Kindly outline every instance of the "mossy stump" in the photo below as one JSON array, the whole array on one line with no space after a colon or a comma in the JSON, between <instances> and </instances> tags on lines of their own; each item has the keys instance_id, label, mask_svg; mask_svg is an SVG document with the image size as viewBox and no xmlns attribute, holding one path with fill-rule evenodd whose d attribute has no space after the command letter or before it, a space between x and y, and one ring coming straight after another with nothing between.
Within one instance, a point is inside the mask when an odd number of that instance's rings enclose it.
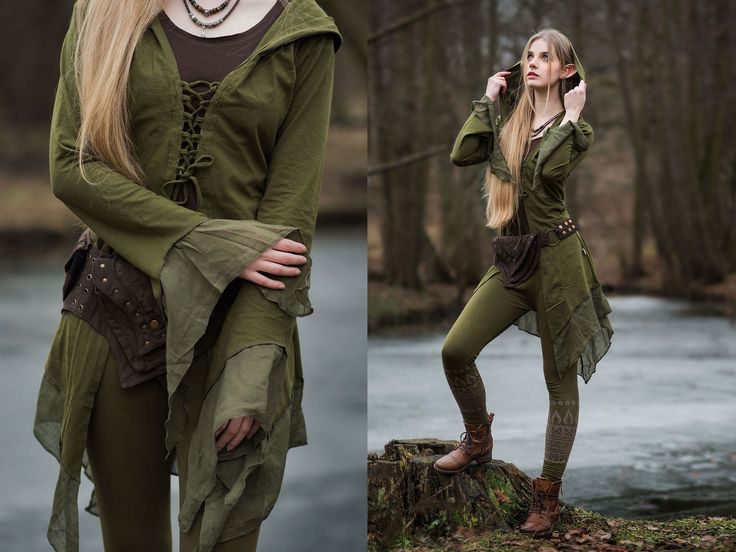
<instances>
[{"instance_id":1,"label":"mossy stump","mask_svg":"<svg viewBox=\"0 0 736 552\"><path fill-rule=\"evenodd\" d=\"M369 539L386 546L402 537L423 535L436 536L446 535L461 527L481 527L485 529L508 529L521 523L525 519L531 493L531 479L514 465L498 460L481 465L473 463L464 471L454 475L443 475L433 468L434 460L456 448L457 441L429 439L391 440L385 447L383 455L371 454L368 458L368 523Z\"/></svg>"}]
</instances>

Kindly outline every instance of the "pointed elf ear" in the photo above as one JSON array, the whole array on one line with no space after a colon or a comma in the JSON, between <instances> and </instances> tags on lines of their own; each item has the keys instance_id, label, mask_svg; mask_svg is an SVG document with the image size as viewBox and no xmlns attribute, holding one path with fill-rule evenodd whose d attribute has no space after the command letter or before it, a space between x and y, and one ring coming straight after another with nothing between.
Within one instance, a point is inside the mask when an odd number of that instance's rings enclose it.
<instances>
[{"instance_id":1,"label":"pointed elf ear","mask_svg":"<svg viewBox=\"0 0 736 552\"><path fill-rule=\"evenodd\" d=\"M576 66L573 64L567 64L563 70L562 74L562 78L568 78L575 74L577 71Z\"/></svg>"}]
</instances>

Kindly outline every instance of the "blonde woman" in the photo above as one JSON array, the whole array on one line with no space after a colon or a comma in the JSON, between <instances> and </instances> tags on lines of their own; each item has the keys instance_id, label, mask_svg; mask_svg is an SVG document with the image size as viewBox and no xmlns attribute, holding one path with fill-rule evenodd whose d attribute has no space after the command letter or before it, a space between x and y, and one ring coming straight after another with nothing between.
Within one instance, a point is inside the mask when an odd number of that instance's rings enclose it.
<instances>
[{"instance_id":1,"label":"blonde woman","mask_svg":"<svg viewBox=\"0 0 736 552\"><path fill-rule=\"evenodd\" d=\"M450 160L460 167L487 162L485 186L487 197L487 225L501 234L493 239L495 262L483 277L445 339L441 355L446 376L462 415L466 430L457 448L434 463L440 473L453 474L463 470L472 462L483 463L492 459L491 426L495 413L487 414L485 388L475 363L478 353L491 341L512 324L541 338L544 378L550 396L542 475L532 480L532 499L527 518L519 530L537 536L549 535L559 518L559 495L562 477L571 451L578 422L579 403L577 375L588 382L597 363L608 350L613 332L607 315L612 311L600 287L590 250L565 204L565 184L570 174L586 156L594 139L592 127L581 117L587 91L584 70L569 40L557 30L543 29L528 39L520 61L507 70L490 76L484 97L472 103L472 112L456 139ZM494 100L500 99L500 113L495 114Z\"/></svg>"},{"instance_id":2,"label":"blonde woman","mask_svg":"<svg viewBox=\"0 0 736 552\"><path fill-rule=\"evenodd\" d=\"M51 123L50 173L53 192L86 226L66 264L61 320L49 353L38 399L34 435L61 463L47 538L56 551L78 551L77 498L82 468L95 486L87 511L100 516L105 551L170 551L170 473L179 474L181 551L255 550L261 521L269 514L279 494L288 448L307 444L301 404L302 376L296 318L313 312L308 298L311 250L330 112L335 54L342 40L333 22L313 0L146 0L131 2L77 0L61 53L61 74Z\"/></svg>"}]
</instances>

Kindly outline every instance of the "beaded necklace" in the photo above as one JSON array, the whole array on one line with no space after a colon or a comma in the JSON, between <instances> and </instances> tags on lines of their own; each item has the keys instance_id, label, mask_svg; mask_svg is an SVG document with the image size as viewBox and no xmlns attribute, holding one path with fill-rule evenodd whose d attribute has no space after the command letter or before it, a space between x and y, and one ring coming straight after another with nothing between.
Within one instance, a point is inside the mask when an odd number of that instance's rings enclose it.
<instances>
[{"instance_id":1,"label":"beaded necklace","mask_svg":"<svg viewBox=\"0 0 736 552\"><path fill-rule=\"evenodd\" d=\"M190 18L196 25L202 28L202 32L201 37L206 37L205 33L206 29L213 28L220 25L231 15L241 0L235 0L233 7L219 19L211 22L206 22L199 19L191 10L190 5L196 10L204 15L210 15L218 12L226 8L229 4L231 0L226 0L214 8L210 9L205 9L197 4L196 0L182 0Z\"/></svg>"}]
</instances>

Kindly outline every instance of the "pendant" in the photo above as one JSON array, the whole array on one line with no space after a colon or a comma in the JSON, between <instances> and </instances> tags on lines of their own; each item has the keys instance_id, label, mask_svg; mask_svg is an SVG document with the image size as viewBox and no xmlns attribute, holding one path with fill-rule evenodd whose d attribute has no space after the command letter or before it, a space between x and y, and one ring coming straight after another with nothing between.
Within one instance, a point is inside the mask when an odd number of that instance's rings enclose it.
<instances>
[{"instance_id":1,"label":"pendant","mask_svg":"<svg viewBox=\"0 0 736 552\"><path fill-rule=\"evenodd\" d=\"M202 26L202 32L200 36L203 38L206 38L205 30L206 30L205 26Z\"/></svg>"}]
</instances>

